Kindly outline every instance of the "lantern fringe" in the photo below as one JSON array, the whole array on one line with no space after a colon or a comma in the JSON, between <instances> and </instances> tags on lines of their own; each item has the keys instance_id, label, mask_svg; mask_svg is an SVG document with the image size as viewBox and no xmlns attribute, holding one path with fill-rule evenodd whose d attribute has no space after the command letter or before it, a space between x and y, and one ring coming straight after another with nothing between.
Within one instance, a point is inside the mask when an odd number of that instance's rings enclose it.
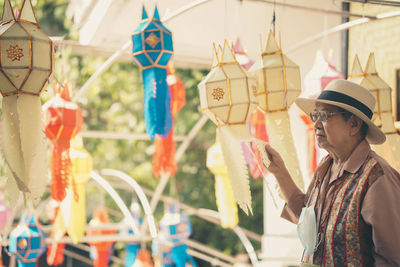
<instances>
[{"instance_id":1,"label":"lantern fringe","mask_svg":"<svg viewBox=\"0 0 400 267\"><path fill-rule=\"evenodd\" d=\"M69 142L53 142L53 148L51 160L51 172L52 176L51 183L51 195L54 200L58 201L62 201L66 196L66 189L68 185L68 178L70 173L71 163L69 152Z\"/></svg>"},{"instance_id":2,"label":"lantern fringe","mask_svg":"<svg viewBox=\"0 0 400 267\"><path fill-rule=\"evenodd\" d=\"M167 75L166 69L153 67L142 71L142 76L144 88L144 114L146 127L146 131L152 140L154 140L156 134L160 135L162 139L166 139L171 130L172 126L171 101L171 97L170 90L166 81Z\"/></svg>"},{"instance_id":3,"label":"lantern fringe","mask_svg":"<svg viewBox=\"0 0 400 267\"><path fill-rule=\"evenodd\" d=\"M227 168L228 176L230 180L232 187L233 193L236 201L241 209L248 215L248 211L252 214L251 201L251 194L249 182L248 170L246 162L242 150L241 143L234 135L231 131L233 129L228 129L229 125L228 127L217 127L217 134L221 148Z\"/></svg>"},{"instance_id":4,"label":"lantern fringe","mask_svg":"<svg viewBox=\"0 0 400 267\"><path fill-rule=\"evenodd\" d=\"M158 134L155 139L155 150L153 156L153 173L156 178L160 178L159 177L161 173L169 173L171 178L174 176L177 170L177 164L175 158L176 147L176 143L173 137L173 127L170 133L164 141Z\"/></svg>"},{"instance_id":5,"label":"lantern fringe","mask_svg":"<svg viewBox=\"0 0 400 267\"><path fill-rule=\"evenodd\" d=\"M46 176L46 156L44 139L40 98L36 96L26 95L10 96L3 98L3 110L1 131L3 152L8 166L12 175L10 178L15 179L18 189L25 193L28 193L34 205L37 205L44 190L47 179Z\"/></svg>"}]
</instances>

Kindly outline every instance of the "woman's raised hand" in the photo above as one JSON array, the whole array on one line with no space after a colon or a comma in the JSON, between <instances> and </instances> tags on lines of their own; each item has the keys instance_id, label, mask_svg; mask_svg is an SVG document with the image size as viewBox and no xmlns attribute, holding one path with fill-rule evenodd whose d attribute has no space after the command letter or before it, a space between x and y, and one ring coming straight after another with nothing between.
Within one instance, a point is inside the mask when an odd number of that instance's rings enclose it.
<instances>
[{"instance_id":1,"label":"woman's raised hand","mask_svg":"<svg viewBox=\"0 0 400 267\"><path fill-rule=\"evenodd\" d=\"M285 164L282 158L279 153L268 144L266 144L265 147L266 152L269 159L271 163L270 164L268 168L267 166L268 171L269 171L276 176L277 175L278 175L284 171L287 171L286 168Z\"/></svg>"}]
</instances>

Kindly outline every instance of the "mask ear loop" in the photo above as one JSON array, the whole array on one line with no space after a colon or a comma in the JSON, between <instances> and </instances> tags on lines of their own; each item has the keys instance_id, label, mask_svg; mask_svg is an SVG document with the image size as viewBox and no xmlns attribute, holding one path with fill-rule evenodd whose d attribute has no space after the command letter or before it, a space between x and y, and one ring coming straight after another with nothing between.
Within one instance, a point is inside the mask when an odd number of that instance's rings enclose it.
<instances>
[{"instance_id":1,"label":"mask ear loop","mask_svg":"<svg viewBox=\"0 0 400 267\"><path fill-rule=\"evenodd\" d=\"M255 162L258 169L262 175L263 182L267 189L272 199L274 205L277 210L278 206L275 198L267 180L266 179L267 173L263 171L262 167L258 161L256 155L254 154L249 142L245 142L245 143L253 158L254 162ZM262 148L265 143L265 142L258 140L254 138L252 141L253 142L257 145L257 148L260 152L264 165L267 167L269 166L270 162L265 152Z\"/></svg>"}]
</instances>

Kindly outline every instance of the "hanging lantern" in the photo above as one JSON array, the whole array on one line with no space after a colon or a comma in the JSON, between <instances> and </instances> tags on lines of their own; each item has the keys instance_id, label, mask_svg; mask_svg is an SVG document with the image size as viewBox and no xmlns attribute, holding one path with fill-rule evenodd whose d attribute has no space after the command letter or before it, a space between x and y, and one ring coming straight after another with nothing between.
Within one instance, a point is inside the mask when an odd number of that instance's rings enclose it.
<instances>
[{"instance_id":1,"label":"hanging lantern","mask_svg":"<svg viewBox=\"0 0 400 267\"><path fill-rule=\"evenodd\" d=\"M1 230L6 226L11 214L11 210L4 202L4 194L1 190L0 193L0 230Z\"/></svg>"},{"instance_id":2,"label":"hanging lantern","mask_svg":"<svg viewBox=\"0 0 400 267\"><path fill-rule=\"evenodd\" d=\"M106 267L108 266L111 250L112 250L113 242L107 241L103 241L99 242L90 242L91 250L91 256L94 261L94 267ZM89 225L94 226L99 225L103 223L108 223L109 221L107 210L104 208L97 208L94 212L92 220L89 223ZM94 236L114 234L114 230L104 230L92 229L87 231L88 236Z\"/></svg>"},{"instance_id":3,"label":"hanging lantern","mask_svg":"<svg viewBox=\"0 0 400 267\"><path fill-rule=\"evenodd\" d=\"M256 89L256 80L249 76L236 60L233 52L225 40L223 48L219 46L218 51L214 46L215 59L211 70L202 82L198 85L200 98L200 109L204 113L218 126L217 133L226 165L234 196L241 209L247 214L249 210L251 212L251 194L249 185L248 172L241 145L243 141L249 142L250 141L259 142L247 132L246 125L247 119L257 106L257 100L255 96Z\"/></svg>"},{"instance_id":4,"label":"hanging lantern","mask_svg":"<svg viewBox=\"0 0 400 267\"><path fill-rule=\"evenodd\" d=\"M352 72L349 76L349 80L358 84L369 90L376 100L376 105L372 119L372 121L386 134L386 141L381 145L373 145L373 150L383 157L389 162L391 166L395 166L396 170L400 168L400 137L395 127L392 109L392 95L391 97L392 90L386 82L378 76L375 65L374 53L370 53L369 58L364 71L363 71L357 55L355 57Z\"/></svg>"},{"instance_id":5,"label":"hanging lantern","mask_svg":"<svg viewBox=\"0 0 400 267\"><path fill-rule=\"evenodd\" d=\"M82 137L78 135L73 139L71 141L71 147L69 153L71 161L71 174L69 178L68 191L70 196L69 199L65 198L61 205L61 209L63 213L67 232L75 244L81 240L85 232L86 222L86 200L85 185L90 179L90 173L93 168L92 158L83 145Z\"/></svg>"},{"instance_id":6,"label":"hanging lantern","mask_svg":"<svg viewBox=\"0 0 400 267\"><path fill-rule=\"evenodd\" d=\"M135 264L140 248L140 243L136 241L132 241L134 242L127 242L125 248L125 261L124 266L127 267L131 267ZM132 202L131 207L130 206L131 213L136 225L142 225L141 213L141 209L139 204L136 202ZM131 228L127 231L121 231L120 235L133 234L134 234ZM124 222L128 225L130 225L125 217Z\"/></svg>"},{"instance_id":7,"label":"hanging lantern","mask_svg":"<svg viewBox=\"0 0 400 267\"><path fill-rule=\"evenodd\" d=\"M41 106L39 95L46 84L52 72L53 58L52 42L39 26L30 0L24 0L21 11L16 19L9 0L5 0L4 3L2 20L0 26L0 42L1 46L0 57L1 61L0 72L0 91L3 97L2 106L2 118L1 136L3 152L7 166L9 179L13 179L21 192L30 194L32 201L37 204L45 188L46 180L46 149L43 137Z\"/></svg>"},{"instance_id":8,"label":"hanging lantern","mask_svg":"<svg viewBox=\"0 0 400 267\"><path fill-rule=\"evenodd\" d=\"M19 267L35 267L38 257L44 252L46 247L45 240L46 237L44 233L39 227L35 217L33 213L28 213L23 215L19 224L10 234L10 240L9 251L17 257Z\"/></svg>"},{"instance_id":9,"label":"hanging lantern","mask_svg":"<svg viewBox=\"0 0 400 267\"><path fill-rule=\"evenodd\" d=\"M52 142L51 171L51 194L52 198L58 201L62 201L66 196L66 189L68 185L71 163L69 152L70 145L70 141L81 129L83 121L81 110L76 103L71 102L71 98L69 94L68 87L64 85L64 88L58 87L55 91L56 95L43 106L45 112L45 134Z\"/></svg>"},{"instance_id":10,"label":"hanging lantern","mask_svg":"<svg viewBox=\"0 0 400 267\"><path fill-rule=\"evenodd\" d=\"M170 59L173 53L172 36L171 32L161 23L158 12L157 7L155 7L153 18L148 18L145 8L143 6L142 15L142 20L140 24L136 29L132 35L133 49L133 58L142 70L142 77L144 88L144 113L146 124L146 130L152 140L155 138L155 134L159 134L165 139L172 128L171 97L167 82L167 73L166 66Z\"/></svg>"},{"instance_id":11,"label":"hanging lantern","mask_svg":"<svg viewBox=\"0 0 400 267\"><path fill-rule=\"evenodd\" d=\"M207 152L207 166L210 171L215 175L215 193L218 211L220 215L221 226L224 228L231 228L235 227L238 223L238 212L233 193L231 184L229 180L226 165L222 153L220 145L217 137L216 143L209 148Z\"/></svg>"},{"instance_id":12,"label":"hanging lantern","mask_svg":"<svg viewBox=\"0 0 400 267\"><path fill-rule=\"evenodd\" d=\"M176 267L185 267L187 263L190 263L193 267L197 267L197 265L193 258L187 253L187 246L185 242L191 234L192 230L190 221L188 216L181 213L180 206L176 203L166 205L165 213L160 222L160 231L167 239L172 246L172 259Z\"/></svg>"},{"instance_id":13,"label":"hanging lantern","mask_svg":"<svg viewBox=\"0 0 400 267\"><path fill-rule=\"evenodd\" d=\"M259 101L259 108L266 113L266 124L268 127L268 135L271 145L279 152L286 163L288 170L298 187L303 188L303 182L298 160L292 137L290 126L289 116L287 111L301 91L301 83L299 66L292 61L284 54L276 41L272 31L270 31L267 40L265 48L260 60L255 63L249 72L255 75L257 79L258 87L256 94Z\"/></svg>"}]
</instances>

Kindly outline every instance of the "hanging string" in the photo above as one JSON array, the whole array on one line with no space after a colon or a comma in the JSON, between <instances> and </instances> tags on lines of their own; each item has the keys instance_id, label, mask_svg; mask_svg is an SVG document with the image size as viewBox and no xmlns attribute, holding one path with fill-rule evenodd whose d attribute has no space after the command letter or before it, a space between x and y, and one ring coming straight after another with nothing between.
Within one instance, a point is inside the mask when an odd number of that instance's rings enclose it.
<instances>
[{"instance_id":1,"label":"hanging string","mask_svg":"<svg viewBox=\"0 0 400 267\"><path fill-rule=\"evenodd\" d=\"M272 18L271 23L273 30L274 36L276 33L275 29L276 23L276 1L274 0L273 13L273 14Z\"/></svg>"}]
</instances>

